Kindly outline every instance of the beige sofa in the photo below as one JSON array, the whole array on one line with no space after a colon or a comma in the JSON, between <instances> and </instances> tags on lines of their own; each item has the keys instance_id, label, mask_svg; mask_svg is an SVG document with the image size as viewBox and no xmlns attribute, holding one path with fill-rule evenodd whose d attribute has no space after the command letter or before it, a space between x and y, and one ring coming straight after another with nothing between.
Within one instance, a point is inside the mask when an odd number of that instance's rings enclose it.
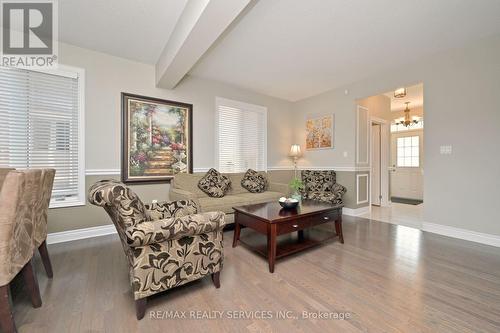
<instances>
[{"instance_id":1,"label":"beige sofa","mask_svg":"<svg viewBox=\"0 0 500 333\"><path fill-rule=\"evenodd\" d=\"M241 186L241 181L245 173L239 173L223 174L230 178L232 183L231 188L223 198L214 198L209 196L198 188L198 181L206 174L203 172L190 174L179 174L175 176L170 185L169 199L174 201L179 200L194 200L202 212L219 211L226 213L226 224L234 222L234 212L232 207L236 206L276 201L281 197L289 195L289 186L286 184L271 182L266 172L259 172L265 174L269 182L267 190L261 193L251 193Z\"/></svg>"}]
</instances>

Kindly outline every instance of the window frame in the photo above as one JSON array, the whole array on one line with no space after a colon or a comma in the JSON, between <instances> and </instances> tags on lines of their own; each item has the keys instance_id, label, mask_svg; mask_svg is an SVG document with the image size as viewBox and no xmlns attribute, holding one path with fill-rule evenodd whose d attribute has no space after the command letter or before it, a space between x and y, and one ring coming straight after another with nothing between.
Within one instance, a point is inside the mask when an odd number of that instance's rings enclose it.
<instances>
[{"instance_id":1,"label":"window frame","mask_svg":"<svg viewBox=\"0 0 500 333\"><path fill-rule=\"evenodd\" d=\"M58 208L82 206L86 205L85 176L85 70L82 68L59 64L57 68L51 69L35 68L37 69L24 69L29 71L77 79L78 87L78 138L78 182L77 199L65 201L53 201L51 198L49 208Z\"/></svg>"},{"instance_id":2,"label":"window frame","mask_svg":"<svg viewBox=\"0 0 500 333\"><path fill-rule=\"evenodd\" d=\"M220 117L219 112L219 106L226 106L240 109L249 110L263 114L264 124L263 122L264 129L263 131L264 135L263 160L264 170L255 170L258 171L268 171L267 161L268 162L267 154L268 150L267 144L268 146L268 125L268 110L266 106L248 103L230 99L216 96L215 101L215 129L214 133L215 151L215 165L217 169L220 169L220 162L219 155L220 151L219 142L219 121ZM246 172L244 171L237 171L240 172Z\"/></svg>"}]
</instances>

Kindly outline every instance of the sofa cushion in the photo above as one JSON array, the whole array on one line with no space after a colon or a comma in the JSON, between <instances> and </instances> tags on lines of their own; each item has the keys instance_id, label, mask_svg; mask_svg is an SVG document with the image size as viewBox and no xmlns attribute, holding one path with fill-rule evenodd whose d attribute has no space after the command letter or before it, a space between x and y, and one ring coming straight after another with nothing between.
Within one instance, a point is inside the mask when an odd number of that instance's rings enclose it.
<instances>
[{"instance_id":1,"label":"sofa cushion","mask_svg":"<svg viewBox=\"0 0 500 333\"><path fill-rule=\"evenodd\" d=\"M202 177L198 183L198 187L207 194L212 197L220 198L224 196L231 185L231 180L227 177L221 174L215 169L211 168L204 177Z\"/></svg>"},{"instance_id":2,"label":"sofa cushion","mask_svg":"<svg viewBox=\"0 0 500 333\"><path fill-rule=\"evenodd\" d=\"M180 189L192 193L196 198L203 197L208 196L198 187L198 183L200 180L206 173L195 173L191 174L183 173L178 173L172 181L171 186L176 189Z\"/></svg>"},{"instance_id":3,"label":"sofa cushion","mask_svg":"<svg viewBox=\"0 0 500 333\"><path fill-rule=\"evenodd\" d=\"M205 212L216 211L221 211L228 214L233 213L232 207L242 205L246 204L245 203L244 199L234 195L228 195L222 198L210 197L203 197L199 199L199 204L201 211Z\"/></svg>"},{"instance_id":4,"label":"sofa cushion","mask_svg":"<svg viewBox=\"0 0 500 333\"><path fill-rule=\"evenodd\" d=\"M248 169L241 181L241 186L248 190L249 192L254 193L261 193L265 191L267 187L268 182L266 177L264 175L260 174L256 171L251 169Z\"/></svg>"},{"instance_id":5,"label":"sofa cushion","mask_svg":"<svg viewBox=\"0 0 500 333\"><path fill-rule=\"evenodd\" d=\"M249 193L246 189L241 186L241 181L244 175L244 173L225 173L223 174L231 180L231 187L227 193L225 194L230 195L231 195L243 193Z\"/></svg>"},{"instance_id":6,"label":"sofa cushion","mask_svg":"<svg viewBox=\"0 0 500 333\"><path fill-rule=\"evenodd\" d=\"M241 199L242 205L246 205L253 204L268 202L276 201L285 194L282 194L284 193L269 191L264 191L266 192L258 193L248 193L239 194L234 197L237 197Z\"/></svg>"},{"instance_id":7,"label":"sofa cushion","mask_svg":"<svg viewBox=\"0 0 500 333\"><path fill-rule=\"evenodd\" d=\"M222 198L203 197L199 199L200 210L204 212L215 211L222 211L227 214L235 213L232 207L253 204L275 201L277 201L283 194L279 192L266 191L262 193L244 193L236 195L228 195Z\"/></svg>"}]
</instances>

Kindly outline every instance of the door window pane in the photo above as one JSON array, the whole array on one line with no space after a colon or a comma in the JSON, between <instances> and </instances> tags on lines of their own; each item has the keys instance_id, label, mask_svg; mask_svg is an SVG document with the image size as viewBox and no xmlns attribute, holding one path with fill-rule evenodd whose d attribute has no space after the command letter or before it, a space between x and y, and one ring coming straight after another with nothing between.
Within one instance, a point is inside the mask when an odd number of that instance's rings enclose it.
<instances>
[{"instance_id":1,"label":"door window pane","mask_svg":"<svg viewBox=\"0 0 500 333\"><path fill-rule=\"evenodd\" d=\"M419 136L408 136L406 137L401 137L397 138L397 167L419 167Z\"/></svg>"}]
</instances>

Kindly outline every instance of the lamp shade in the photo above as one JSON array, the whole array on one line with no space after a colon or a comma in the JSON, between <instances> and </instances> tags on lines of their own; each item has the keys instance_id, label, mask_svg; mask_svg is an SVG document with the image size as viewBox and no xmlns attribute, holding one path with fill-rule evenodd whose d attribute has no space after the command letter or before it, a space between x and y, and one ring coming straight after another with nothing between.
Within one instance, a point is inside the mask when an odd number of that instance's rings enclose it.
<instances>
[{"instance_id":1,"label":"lamp shade","mask_svg":"<svg viewBox=\"0 0 500 333\"><path fill-rule=\"evenodd\" d=\"M299 157L301 154L301 149L299 144L293 144L290 149L289 157Z\"/></svg>"}]
</instances>

